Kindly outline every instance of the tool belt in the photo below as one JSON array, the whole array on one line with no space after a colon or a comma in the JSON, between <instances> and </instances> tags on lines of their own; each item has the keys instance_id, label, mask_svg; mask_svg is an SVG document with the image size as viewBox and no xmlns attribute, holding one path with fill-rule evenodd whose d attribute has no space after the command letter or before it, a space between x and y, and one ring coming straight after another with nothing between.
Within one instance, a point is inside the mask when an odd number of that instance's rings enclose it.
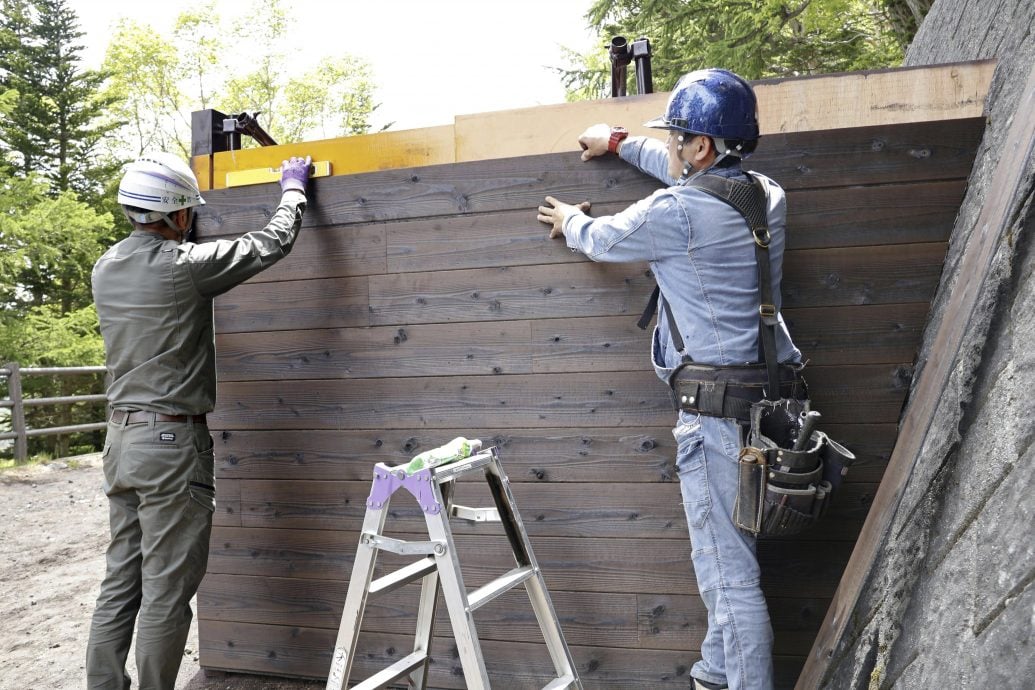
<instances>
[{"instance_id":1,"label":"tool belt","mask_svg":"<svg viewBox=\"0 0 1035 690\"><path fill-rule=\"evenodd\" d=\"M763 364L724 366L712 366L686 361L676 369L669 379L674 405L678 410L716 417L732 418L744 423L750 422L751 405L766 397L769 382L767 366ZM779 366L779 391L775 397L807 399L808 395L807 385L801 375L804 364L784 364Z\"/></svg>"}]
</instances>

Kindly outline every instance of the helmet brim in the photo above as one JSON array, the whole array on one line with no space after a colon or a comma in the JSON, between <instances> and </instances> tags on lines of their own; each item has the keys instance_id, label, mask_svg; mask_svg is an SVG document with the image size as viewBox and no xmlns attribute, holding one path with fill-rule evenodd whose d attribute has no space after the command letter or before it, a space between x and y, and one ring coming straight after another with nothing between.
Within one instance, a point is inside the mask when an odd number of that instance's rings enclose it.
<instances>
[{"instance_id":1,"label":"helmet brim","mask_svg":"<svg viewBox=\"0 0 1035 690\"><path fill-rule=\"evenodd\" d=\"M642 124L644 127L668 130L673 129L665 116L661 115Z\"/></svg>"}]
</instances>

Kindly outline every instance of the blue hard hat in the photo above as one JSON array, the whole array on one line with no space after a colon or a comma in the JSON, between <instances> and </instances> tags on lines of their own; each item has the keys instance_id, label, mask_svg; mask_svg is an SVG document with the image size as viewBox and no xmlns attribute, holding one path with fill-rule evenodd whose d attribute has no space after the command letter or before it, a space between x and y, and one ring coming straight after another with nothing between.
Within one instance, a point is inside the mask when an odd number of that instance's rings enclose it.
<instances>
[{"instance_id":1,"label":"blue hard hat","mask_svg":"<svg viewBox=\"0 0 1035 690\"><path fill-rule=\"evenodd\" d=\"M738 75L724 69L705 69L688 73L681 77L669 98L665 114L643 124L648 127L679 131L744 142L755 142L759 135L756 97L750 85Z\"/></svg>"}]
</instances>

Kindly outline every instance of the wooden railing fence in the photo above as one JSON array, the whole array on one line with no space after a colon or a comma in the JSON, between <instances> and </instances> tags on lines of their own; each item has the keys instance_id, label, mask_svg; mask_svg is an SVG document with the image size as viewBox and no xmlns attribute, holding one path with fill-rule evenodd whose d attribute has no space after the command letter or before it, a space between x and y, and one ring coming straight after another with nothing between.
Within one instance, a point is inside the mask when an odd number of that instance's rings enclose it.
<instances>
[{"instance_id":1,"label":"wooden railing fence","mask_svg":"<svg viewBox=\"0 0 1035 690\"><path fill-rule=\"evenodd\" d=\"M14 439L14 457L17 462L26 461L28 454L28 445L27 441L29 437L75 433L99 430L106 428L106 421L74 425L32 429L27 428L24 408L36 406L49 406L68 405L86 402L103 402L107 398L103 393L96 394L41 398L24 398L22 392L22 377L30 375L54 375L59 376L104 373L106 367L100 366L22 368L15 362L9 362L0 369L0 376L7 379L8 396L0 400L0 408L9 408L11 412L11 432L0 433L0 441Z\"/></svg>"}]
</instances>

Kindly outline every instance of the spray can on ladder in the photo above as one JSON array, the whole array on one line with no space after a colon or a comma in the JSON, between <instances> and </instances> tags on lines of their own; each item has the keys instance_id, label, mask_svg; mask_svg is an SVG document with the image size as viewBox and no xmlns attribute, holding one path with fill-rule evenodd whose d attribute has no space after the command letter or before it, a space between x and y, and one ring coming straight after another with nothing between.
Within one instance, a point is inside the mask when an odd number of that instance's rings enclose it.
<instances>
[{"instance_id":1,"label":"spray can on ladder","mask_svg":"<svg viewBox=\"0 0 1035 690\"><path fill-rule=\"evenodd\" d=\"M403 469L407 475L412 475L421 470L451 463L464 459L479 451L482 446L482 441L477 439L467 439L463 437L458 437L444 445L421 453L413 458Z\"/></svg>"}]
</instances>

